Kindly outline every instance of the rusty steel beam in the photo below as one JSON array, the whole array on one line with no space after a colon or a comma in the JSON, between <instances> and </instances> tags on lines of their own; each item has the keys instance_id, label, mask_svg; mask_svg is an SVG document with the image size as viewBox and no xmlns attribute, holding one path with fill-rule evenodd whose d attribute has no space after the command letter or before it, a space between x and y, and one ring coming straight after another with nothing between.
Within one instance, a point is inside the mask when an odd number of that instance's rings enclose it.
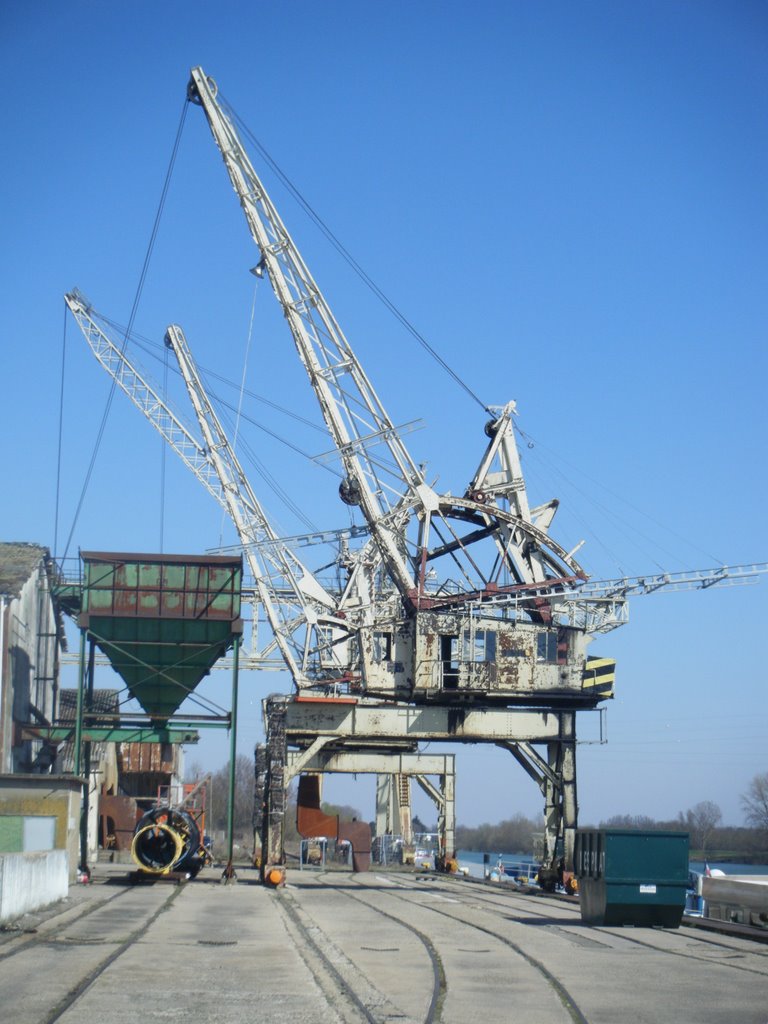
<instances>
[{"instance_id":1,"label":"rusty steel beam","mask_svg":"<svg viewBox=\"0 0 768 1024\"><path fill-rule=\"evenodd\" d=\"M288 751L286 777L294 777L299 771L306 772L390 774L417 775L443 775L454 771L455 754L408 753L378 749L368 750L334 750L317 751L310 759L304 759L302 754L296 751Z\"/></svg>"},{"instance_id":2,"label":"rusty steel beam","mask_svg":"<svg viewBox=\"0 0 768 1024\"><path fill-rule=\"evenodd\" d=\"M308 701L298 697L285 701L286 738L290 744L313 741L318 735L344 741L358 737L375 742L414 740L418 742L500 742L509 741L548 742L560 739L560 712L500 707L428 706L411 706L364 702L336 701L332 699Z\"/></svg>"}]
</instances>

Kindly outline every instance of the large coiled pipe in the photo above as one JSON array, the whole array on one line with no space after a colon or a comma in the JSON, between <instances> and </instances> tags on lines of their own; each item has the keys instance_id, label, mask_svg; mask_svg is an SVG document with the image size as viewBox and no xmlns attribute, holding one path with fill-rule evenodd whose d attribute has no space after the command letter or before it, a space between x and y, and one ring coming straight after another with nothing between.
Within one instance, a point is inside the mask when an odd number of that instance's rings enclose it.
<instances>
[{"instance_id":1,"label":"large coiled pipe","mask_svg":"<svg viewBox=\"0 0 768 1024\"><path fill-rule=\"evenodd\" d=\"M157 807L144 814L136 826L131 847L131 856L142 872L155 875L162 875L179 872L191 877L196 876L206 862L207 856L198 827L193 817L184 810L168 807Z\"/></svg>"}]
</instances>

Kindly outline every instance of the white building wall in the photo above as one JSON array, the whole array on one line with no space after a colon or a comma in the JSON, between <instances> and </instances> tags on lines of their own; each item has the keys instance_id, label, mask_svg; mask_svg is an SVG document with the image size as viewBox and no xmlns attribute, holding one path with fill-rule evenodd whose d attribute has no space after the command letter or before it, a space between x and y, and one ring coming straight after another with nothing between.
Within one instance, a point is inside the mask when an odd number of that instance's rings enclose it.
<instances>
[{"instance_id":1,"label":"white building wall","mask_svg":"<svg viewBox=\"0 0 768 1024\"><path fill-rule=\"evenodd\" d=\"M40 909L66 897L68 892L68 859L66 850L55 850L37 853L0 853L0 926L28 913Z\"/></svg>"},{"instance_id":2,"label":"white building wall","mask_svg":"<svg viewBox=\"0 0 768 1024\"><path fill-rule=\"evenodd\" d=\"M23 585L18 597L5 598L5 612L2 641L2 692L0 696L0 771L6 773L35 771L34 760L41 746L40 741L23 741L17 727L18 723L35 721L34 709L50 723L54 713L55 685L58 668L57 645L57 624L49 590L48 578L42 558L38 567Z\"/></svg>"},{"instance_id":3,"label":"white building wall","mask_svg":"<svg viewBox=\"0 0 768 1024\"><path fill-rule=\"evenodd\" d=\"M11 772L12 704L12 680L10 676L10 669L8 653L8 639L12 600L0 595L0 774Z\"/></svg>"}]
</instances>

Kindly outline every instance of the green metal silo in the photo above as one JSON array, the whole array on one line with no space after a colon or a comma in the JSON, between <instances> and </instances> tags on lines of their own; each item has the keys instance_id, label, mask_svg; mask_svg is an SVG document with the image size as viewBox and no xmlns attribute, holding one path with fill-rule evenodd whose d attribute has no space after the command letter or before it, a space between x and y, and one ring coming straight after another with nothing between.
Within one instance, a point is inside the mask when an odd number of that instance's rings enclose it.
<instances>
[{"instance_id":1,"label":"green metal silo","mask_svg":"<svg viewBox=\"0 0 768 1024\"><path fill-rule=\"evenodd\" d=\"M241 607L242 557L234 557L94 552L81 552L83 575L80 624L104 654L149 717L158 724L167 722L242 632Z\"/></svg>"}]
</instances>

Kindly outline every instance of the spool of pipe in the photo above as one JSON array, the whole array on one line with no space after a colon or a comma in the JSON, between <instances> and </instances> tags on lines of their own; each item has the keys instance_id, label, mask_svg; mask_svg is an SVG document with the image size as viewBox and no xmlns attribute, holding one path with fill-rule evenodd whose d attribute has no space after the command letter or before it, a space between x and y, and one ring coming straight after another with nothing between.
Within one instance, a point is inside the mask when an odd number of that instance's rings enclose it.
<instances>
[{"instance_id":1,"label":"spool of pipe","mask_svg":"<svg viewBox=\"0 0 768 1024\"><path fill-rule=\"evenodd\" d=\"M155 875L164 875L173 872L183 872L192 877L196 876L205 862L205 854L202 848L199 828L190 814L183 810L167 807L157 807L146 813L137 824L131 846L131 855L134 861L143 872Z\"/></svg>"}]
</instances>

